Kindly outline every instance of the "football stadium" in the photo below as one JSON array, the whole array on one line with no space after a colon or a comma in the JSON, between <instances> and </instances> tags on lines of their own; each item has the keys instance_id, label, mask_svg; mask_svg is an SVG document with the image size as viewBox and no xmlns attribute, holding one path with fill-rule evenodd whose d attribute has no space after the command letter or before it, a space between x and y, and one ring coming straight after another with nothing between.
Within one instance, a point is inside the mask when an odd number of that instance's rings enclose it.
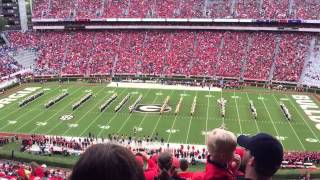
<instances>
[{"instance_id":1,"label":"football stadium","mask_svg":"<svg viewBox=\"0 0 320 180\"><path fill-rule=\"evenodd\" d=\"M247 154L249 150L258 162L258 157L253 150L241 143L242 137L256 137L266 133L284 149L273 179L320 179L320 2L316 0L193 0L155 0L3 0L0 5L0 179L81 179L87 171L79 170L85 159L97 163L100 157L103 165L92 165L90 171L97 171L97 176L87 176L91 179L102 179L96 167L108 167L109 179L128 179L121 170L118 162L131 162L130 158L135 158L133 168L138 163L142 164L143 179L162 179L162 157L169 154L171 161L168 176L173 179L213 179L216 174L208 171L216 162L211 159L217 151L212 150L223 146L230 141L219 142L217 133L227 133L236 145L223 150L236 153L223 169L232 171L232 179L248 177ZM103 159L110 153L114 157L128 151L126 160ZM267 152L264 157L271 161L277 161ZM118 171L121 177L109 175ZM114 148L119 150L100 150L103 145L105 149ZM187 170L181 166L187 161ZM239 165L234 170L233 163Z\"/></svg>"}]
</instances>

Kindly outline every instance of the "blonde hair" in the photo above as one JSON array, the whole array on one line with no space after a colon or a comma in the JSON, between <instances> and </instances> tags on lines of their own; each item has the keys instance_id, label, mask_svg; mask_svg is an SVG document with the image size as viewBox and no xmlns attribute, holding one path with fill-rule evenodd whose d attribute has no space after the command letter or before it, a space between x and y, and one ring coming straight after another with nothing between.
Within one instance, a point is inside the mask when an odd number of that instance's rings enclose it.
<instances>
[{"instance_id":1,"label":"blonde hair","mask_svg":"<svg viewBox=\"0 0 320 180\"><path fill-rule=\"evenodd\" d=\"M236 147L237 143L236 142L236 136L231 132L223 129L217 128L215 129L214 129L208 134L207 143L208 150L210 154L217 154L231 152L229 153L233 152Z\"/></svg>"}]
</instances>

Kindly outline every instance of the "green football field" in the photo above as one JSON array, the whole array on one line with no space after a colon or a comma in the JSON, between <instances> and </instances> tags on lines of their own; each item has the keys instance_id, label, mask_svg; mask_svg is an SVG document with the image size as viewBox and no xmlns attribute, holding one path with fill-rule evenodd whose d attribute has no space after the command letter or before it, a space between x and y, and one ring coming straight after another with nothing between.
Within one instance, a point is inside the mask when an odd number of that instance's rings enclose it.
<instances>
[{"instance_id":1,"label":"green football field","mask_svg":"<svg viewBox=\"0 0 320 180\"><path fill-rule=\"evenodd\" d=\"M153 137L157 134L167 142L195 144L205 144L205 133L224 124L227 129L238 135L242 134L253 135L259 132L267 132L277 137L282 143L286 150L305 151L320 151L320 130L316 128L316 123L311 120L293 98L292 94L273 92L262 89L231 90L219 92L146 89L126 88L112 88L105 85L76 83L67 84L49 83L47 84L29 84L17 87L5 94L0 96L0 100L9 97L13 94L31 87L42 87L31 93L4 105L0 110L0 132L39 134L69 136L87 136L90 132L99 137L106 137L112 133L128 135L133 135L133 129L137 130L136 136L149 136ZM139 110L158 111L157 107L162 105L167 96L171 96L168 105L173 109L163 114L146 112L137 112L129 113L129 106L135 102L139 95L143 95ZM42 90L46 93L23 107L19 107L19 102L25 98ZM68 96L53 106L47 109L43 105L61 94L68 91ZM99 106L115 93L119 96L105 111L100 112ZM90 92L94 95L76 110L72 111L72 105ZM284 116L280 108L279 102L284 103L292 115L293 121L289 122ZM226 117L222 118L220 114L220 107L217 100L222 97L226 99ZM128 101L119 112L114 112L115 108L124 97L129 94L131 95ZM249 100L252 100L257 110L258 118L254 120L249 109ZM198 97L194 116L190 115L191 106L195 96ZM181 109L177 116L174 112L181 96L183 99ZM319 107L320 104L313 95L308 95Z\"/></svg>"}]
</instances>

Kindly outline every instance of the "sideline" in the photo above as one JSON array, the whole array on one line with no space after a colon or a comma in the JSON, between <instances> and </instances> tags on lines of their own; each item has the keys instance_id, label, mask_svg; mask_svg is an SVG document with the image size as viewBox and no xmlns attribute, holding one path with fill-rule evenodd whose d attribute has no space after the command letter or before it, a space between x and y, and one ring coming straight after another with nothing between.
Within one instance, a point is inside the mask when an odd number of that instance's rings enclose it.
<instances>
[{"instance_id":1,"label":"sideline","mask_svg":"<svg viewBox=\"0 0 320 180\"><path fill-rule=\"evenodd\" d=\"M118 82L112 82L107 86L110 87L128 88L132 88L151 89L155 89L174 90L181 90L186 91L184 90L193 91L208 91L217 92L221 92L222 90L221 88L213 87L206 87L190 86L186 86L178 84L179 85L171 85L152 83L136 83Z\"/></svg>"}]
</instances>

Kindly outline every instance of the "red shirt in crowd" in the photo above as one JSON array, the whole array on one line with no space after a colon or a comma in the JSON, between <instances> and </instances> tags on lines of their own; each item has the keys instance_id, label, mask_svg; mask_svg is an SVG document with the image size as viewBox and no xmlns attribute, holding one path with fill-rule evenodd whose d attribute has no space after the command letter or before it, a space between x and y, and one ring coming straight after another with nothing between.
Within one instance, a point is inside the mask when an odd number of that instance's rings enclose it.
<instances>
[{"instance_id":1,"label":"red shirt in crowd","mask_svg":"<svg viewBox=\"0 0 320 180\"><path fill-rule=\"evenodd\" d=\"M210 159L211 156L210 155L207 157L207 161L206 165L203 179L206 180L235 180L236 178L235 176L230 169L228 169L227 165L223 165L215 162Z\"/></svg>"},{"instance_id":2,"label":"red shirt in crowd","mask_svg":"<svg viewBox=\"0 0 320 180\"><path fill-rule=\"evenodd\" d=\"M178 176L182 178L189 179L191 179L193 177L194 173L192 172L187 171L185 172L179 172Z\"/></svg>"},{"instance_id":3,"label":"red shirt in crowd","mask_svg":"<svg viewBox=\"0 0 320 180\"><path fill-rule=\"evenodd\" d=\"M144 172L145 178L147 180L154 180L154 176L155 178L158 174L158 167L156 163L155 163L153 159L149 159L147 162L148 167L147 168Z\"/></svg>"}]
</instances>

